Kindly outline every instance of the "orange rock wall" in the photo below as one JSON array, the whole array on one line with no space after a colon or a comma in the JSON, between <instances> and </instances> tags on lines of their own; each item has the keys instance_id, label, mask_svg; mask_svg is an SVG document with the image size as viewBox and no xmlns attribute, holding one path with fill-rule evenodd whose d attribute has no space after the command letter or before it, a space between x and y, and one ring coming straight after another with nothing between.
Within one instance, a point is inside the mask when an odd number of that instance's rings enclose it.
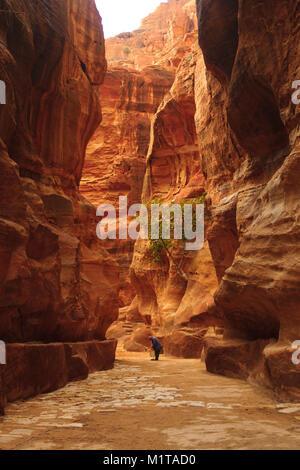
<instances>
[{"instance_id":1,"label":"orange rock wall","mask_svg":"<svg viewBox=\"0 0 300 470\"><path fill-rule=\"evenodd\" d=\"M151 315L151 323L159 335L168 335L175 329L187 326L197 329L206 328L211 324L218 324L213 298L217 285L217 279L207 240L203 250L184 253L184 244L180 242L174 243L171 252L172 256L165 255L160 263L154 263L149 252L149 242L140 240L136 244L131 270L131 279L137 290L139 312L145 318ZM152 123L150 145L147 160L147 166L143 192L143 203L159 198L164 202L180 202L200 197L204 192L205 180L201 165L195 121L196 104L195 99L195 71L200 53L198 45L195 43L188 54L183 58L177 71L174 84L163 100ZM186 280L178 271L178 264L186 275ZM172 342L169 338L166 344L170 344L170 351Z\"/></svg>"},{"instance_id":2,"label":"orange rock wall","mask_svg":"<svg viewBox=\"0 0 300 470\"><path fill-rule=\"evenodd\" d=\"M128 196L128 206L140 202L150 133L150 125L151 119L164 95L171 85L174 77L173 73L158 67L147 67L143 71L129 70L121 66L109 67L104 83L101 88L101 101L103 112L103 121L96 131L87 149L86 161L80 188L81 193L96 206L105 203L113 204L117 210L119 202L119 196ZM120 292L119 303L120 307L130 304L135 294L134 288L130 283L128 274L132 256L134 242L130 240L102 241L102 246L108 250L120 266Z\"/></svg>"},{"instance_id":3,"label":"orange rock wall","mask_svg":"<svg viewBox=\"0 0 300 470\"><path fill-rule=\"evenodd\" d=\"M109 67L100 95L103 113L102 123L95 132L89 145L80 188L81 193L96 206L103 203L109 203L118 208L119 196L128 196L128 205L140 202L146 166L146 158L149 145L151 120L164 96L171 87L174 80L175 71L182 58L196 39L196 11L194 2L182 0L176 2L172 0L166 4L161 4L154 13L143 20L140 30L119 35L106 41L106 51ZM119 304L121 308L129 305L135 295L135 287L129 277L129 267L131 263L134 243L130 240L122 241L102 242L120 266L120 289ZM130 47L131 52L128 57L124 57L123 50L125 46Z\"/></svg>"},{"instance_id":4,"label":"orange rock wall","mask_svg":"<svg viewBox=\"0 0 300 470\"><path fill-rule=\"evenodd\" d=\"M148 322L149 316L157 334L165 333L170 351L185 349L192 328L218 324L223 316L225 325L224 339L217 337L205 340L206 365L210 371L253 379L272 388L280 396L290 398L299 396L299 367L292 363L292 342L300 337L300 305L297 285L299 274L297 261L299 257L298 228L299 213L297 176L299 172L299 106L292 103L292 83L300 78L298 45L299 2L284 1L274 7L274 2L204 0L198 3L199 37L200 49L193 45L184 56L178 69L173 87L164 99L153 121L142 200L148 201L157 196L168 202L196 193L205 187L206 194L206 245L196 256L187 257L182 267L189 279L188 283L177 274L172 257L167 256L159 266L147 262L147 242L136 242L132 268L132 281L137 287L139 311ZM182 259L174 247L173 259ZM202 299L209 300L203 308Z\"/></svg>"},{"instance_id":5,"label":"orange rock wall","mask_svg":"<svg viewBox=\"0 0 300 470\"><path fill-rule=\"evenodd\" d=\"M299 367L292 363L292 342L300 337L300 300L297 284L300 278L299 265L300 254L298 238L299 228L299 188L296 182L300 167L299 138L299 107L292 103L292 83L300 77L299 23L300 2L242 1L207 1L198 2L199 40L204 56L206 71L201 66L197 74L200 86L198 100L198 133L208 189L212 199L213 224L208 235L211 250L220 282L215 298L217 306L224 315L226 327L223 342L217 343L213 341L207 345L207 364L210 371L253 378L271 387L281 396L299 396ZM211 109L209 121L203 115L207 108Z\"/></svg>"},{"instance_id":6,"label":"orange rock wall","mask_svg":"<svg viewBox=\"0 0 300 470\"><path fill-rule=\"evenodd\" d=\"M101 20L93 0L55 0L41 1L5 0L1 8L0 21L1 40L0 53L1 68L0 77L7 84L7 105L0 107L0 165L1 169L0 238L0 338L8 343L20 342L81 341L104 338L107 328L117 316L118 288L118 266L98 242L95 234L96 220L94 207L80 195L78 191L87 143L101 120L101 108L96 91L103 81L106 68ZM12 366L8 356L8 367Z\"/></svg>"},{"instance_id":7,"label":"orange rock wall","mask_svg":"<svg viewBox=\"0 0 300 470\"><path fill-rule=\"evenodd\" d=\"M169 0L165 3L161 3L155 11L143 20L139 29L132 32L124 32L112 38L107 39L106 43L107 51L107 58L109 66L114 66L116 63L129 68L133 67L139 70L151 65L158 65L165 68L170 68L178 66L187 49L193 42L196 37L197 22L195 4L194 0Z\"/></svg>"},{"instance_id":8,"label":"orange rock wall","mask_svg":"<svg viewBox=\"0 0 300 470\"><path fill-rule=\"evenodd\" d=\"M129 194L129 202L147 202L158 196L167 201L199 197L204 191L205 180L201 165L197 133L194 116L196 111L195 92L195 72L199 54L195 2L185 0L175 1L170 0L167 4L163 4L143 21L140 29L131 33L123 33L106 41L109 70L102 91L104 120L95 134L89 147L81 190L90 199L98 197L92 192L99 187L98 194L106 195L105 202L117 203L119 194ZM213 295L217 287L217 278L207 239L202 254L190 253L183 256L183 245L179 244L173 251L173 260L166 258L161 264L155 265L149 259L148 243L136 242L131 271L131 283L127 276L133 247L133 242L111 243L111 250L121 266L121 284L120 307L127 306L120 310L120 320L151 322L158 334L171 333L174 328L192 328L192 333L200 331L200 339L209 325L222 324L214 304ZM164 88L152 87L156 106L151 110L152 115L161 103L150 126L150 120L143 144L143 158L137 162L136 156L142 156L137 145L137 132L140 122L133 106L138 101L139 116L143 115L145 119L151 94L148 87L145 94L146 99L138 99L142 92L137 93L136 77L143 80L159 67L162 79L168 73L177 73L173 87L164 80ZM188 283L178 274L176 264L182 261L182 269L188 274ZM195 339L196 356L201 355L202 343ZM138 174L139 190L133 194L131 180L137 181ZM127 307L136 291L137 295L131 306ZM186 330L178 335L186 341ZM117 91L121 89L123 101L119 100ZM194 302L193 298L199 294L201 302ZM129 54L123 54L125 46L131 50ZM141 196L142 178L144 178L143 191ZM114 327L109 331L113 336Z\"/></svg>"}]
</instances>

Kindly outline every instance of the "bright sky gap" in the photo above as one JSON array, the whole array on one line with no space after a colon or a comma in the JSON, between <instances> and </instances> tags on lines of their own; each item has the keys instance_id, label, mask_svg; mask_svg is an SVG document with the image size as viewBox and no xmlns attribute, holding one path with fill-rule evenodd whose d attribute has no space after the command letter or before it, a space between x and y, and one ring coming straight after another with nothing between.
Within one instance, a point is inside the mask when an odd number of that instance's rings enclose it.
<instances>
[{"instance_id":1,"label":"bright sky gap","mask_svg":"<svg viewBox=\"0 0 300 470\"><path fill-rule=\"evenodd\" d=\"M111 37L123 32L130 32L139 28L142 20L144 18L151 13L162 3L167 3L166 1L158 0L96 0L96 4L102 18L105 38Z\"/></svg>"}]
</instances>

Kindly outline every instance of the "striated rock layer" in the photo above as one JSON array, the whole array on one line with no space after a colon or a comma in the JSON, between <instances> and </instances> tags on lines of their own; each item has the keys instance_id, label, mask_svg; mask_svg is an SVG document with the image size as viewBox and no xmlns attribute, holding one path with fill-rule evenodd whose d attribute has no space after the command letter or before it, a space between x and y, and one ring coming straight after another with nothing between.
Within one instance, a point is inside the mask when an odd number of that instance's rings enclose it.
<instances>
[{"instance_id":1,"label":"striated rock layer","mask_svg":"<svg viewBox=\"0 0 300 470\"><path fill-rule=\"evenodd\" d=\"M173 86L158 109L152 126L143 193L144 202L158 197L166 203L199 196L204 189L206 193L205 246L199 253L190 253L183 258L178 244L156 265L149 260L149 244L141 241L136 242L131 274L137 290L137 298L130 312L137 310L156 332L165 336L165 349L185 356L190 335L195 336L191 350L199 339L199 348L205 347L206 363L209 371L251 379L270 387L282 398L299 398L300 380L300 367L292 362L292 342L300 338L300 305L297 284L299 280L299 198L297 180L299 172L299 105L292 103L293 83L300 75L299 49L297 45L300 3L284 1L274 7L273 2L198 0L199 40L201 51L195 44L182 58ZM225 327L224 338L220 337L221 329L217 327L215 337L204 336L204 328L221 326L223 318Z\"/></svg>"},{"instance_id":2,"label":"striated rock layer","mask_svg":"<svg viewBox=\"0 0 300 470\"><path fill-rule=\"evenodd\" d=\"M207 187L212 200L213 224L207 235L220 284L215 296L216 305L224 315L225 325L224 340L206 340L206 362L209 371L254 379L273 388L281 398L300 397L300 366L292 363L292 342L300 338L299 260L300 256L299 231L299 187L297 180L300 168L299 107L292 102L292 83L300 77L299 23L300 17L300 2L250 1L223 1L198 0L199 40L204 56L206 71L201 66L196 74L199 84L197 126ZM210 119L204 116L210 107Z\"/></svg>"},{"instance_id":3,"label":"striated rock layer","mask_svg":"<svg viewBox=\"0 0 300 470\"><path fill-rule=\"evenodd\" d=\"M103 112L103 121L96 131L88 147L80 190L83 195L97 207L101 204L108 203L118 209L120 196L128 196L128 206L140 202L150 134L150 125L151 119L164 95L170 87L174 77L172 72L155 66L149 67L140 72L133 69L129 70L121 66L115 66L108 69L104 83L101 88L101 101ZM134 241L128 240L102 241L102 246L108 250L120 266L120 292L119 303L120 307L129 305L135 294L134 287L130 283L128 272L132 257Z\"/></svg>"},{"instance_id":4,"label":"striated rock layer","mask_svg":"<svg viewBox=\"0 0 300 470\"><path fill-rule=\"evenodd\" d=\"M107 50L106 55L109 66L120 65L124 67L134 68L141 70L150 65L157 65L164 68L177 68L186 51L194 41L197 36L196 32L197 28L197 20L194 0L170 0L160 4L154 12L149 15L143 20L139 29L132 32L125 32L106 40L106 46Z\"/></svg>"},{"instance_id":5,"label":"striated rock layer","mask_svg":"<svg viewBox=\"0 0 300 470\"><path fill-rule=\"evenodd\" d=\"M97 193L105 195L105 199L93 202L112 202L116 205L119 194L128 194L129 203L142 201L146 203L158 197L165 202L189 200L201 196L204 192L205 178L202 170L194 115L196 111L195 92L195 72L199 54L195 2L185 0L175 1L169 0L143 21L140 29L131 33L125 33L107 40L107 53L109 69L102 91L104 121L95 134L89 148L80 191L92 200L94 188L98 188ZM110 250L121 266L121 291L119 321L109 331L109 335L128 336L124 344L127 349L143 350L144 345L135 340L142 321L151 326L160 337L167 335L165 346L166 351L189 357L201 355L204 334L211 325L222 325L222 319L215 307L213 295L217 287L217 277L206 237L205 247L200 253L192 252L184 255L183 244L175 245L171 256L167 256L156 266L149 256L149 244L141 241L136 243L130 278L128 272L133 246L131 241L111 243ZM174 85L166 80L167 74L176 74ZM150 129L149 111L153 114L157 110ZM190 340L194 343L188 353L186 345ZM180 269L188 275L188 281L181 276ZM201 295L201 302L193 302L196 295ZM176 347L180 339L183 347ZM150 78L154 86L147 85ZM155 106L148 105L155 100ZM136 156L140 157L138 166ZM141 195L143 178L144 187ZM136 292L133 302L129 305Z\"/></svg>"},{"instance_id":6,"label":"striated rock layer","mask_svg":"<svg viewBox=\"0 0 300 470\"><path fill-rule=\"evenodd\" d=\"M100 245L95 236L96 221L94 207L80 195L78 191L87 143L101 120L101 110L96 90L103 81L106 68L101 21L93 0L54 0L42 1L4 0L0 16L1 43L0 48L0 77L7 85L7 105L0 108L0 162L1 172L0 235L1 239L0 258L0 338L7 343L73 342L104 339L107 328L117 318L118 286L118 265ZM8 347L7 370L21 362L17 369L23 374L22 355L9 353L20 349ZM22 385L16 392L11 384L9 396L22 397ZM48 368L37 360L35 373L38 380L40 367ZM57 352L51 366L55 370L55 363L60 362L61 353ZM64 382L59 380L50 384L50 389ZM47 381L51 382L51 373Z\"/></svg>"},{"instance_id":7,"label":"striated rock layer","mask_svg":"<svg viewBox=\"0 0 300 470\"><path fill-rule=\"evenodd\" d=\"M138 311L146 322L150 322L152 327L163 340L166 352L185 357L200 357L203 345L202 339L210 326L222 326L222 319L219 315L214 304L213 296L218 284L213 262L206 237L206 241L202 250L185 252L184 243L175 241L169 253L164 253L160 262L154 263L151 254L149 242L140 240L136 244L131 270L131 279L136 288ZM151 127L151 135L143 193L143 203L155 200L168 203L188 202L201 197L205 190L205 180L201 163L195 121L196 104L195 99L195 73L200 54L198 45L194 43L189 52L184 56L176 73L174 84L161 103ZM210 223L209 208L206 204L207 229Z\"/></svg>"},{"instance_id":8,"label":"striated rock layer","mask_svg":"<svg viewBox=\"0 0 300 470\"><path fill-rule=\"evenodd\" d=\"M101 101L103 113L103 121L96 131L89 145L80 188L81 193L97 206L103 203L108 203L118 207L119 196L128 196L128 206L140 202L146 166L146 158L149 144L151 120L163 98L172 85L176 69L182 58L196 39L196 11L194 2L185 0L175 1L171 0L159 6L154 13L143 20L140 30L129 33L123 33L106 41L106 53L109 65L104 83L101 88ZM120 266L120 289L119 304L121 308L129 306L135 295L135 285L130 282L129 269L131 263L134 243L130 240L104 241L103 246L109 251ZM130 54L124 54L123 49L130 48Z\"/></svg>"},{"instance_id":9,"label":"striated rock layer","mask_svg":"<svg viewBox=\"0 0 300 470\"><path fill-rule=\"evenodd\" d=\"M203 195L204 189L204 177L201 169L194 118L196 110L194 92L194 74L198 52L195 2L185 0L175 1L169 0L143 21L140 29L131 33L124 33L106 41L109 69L102 90L103 122L96 132L89 146L81 186L82 193L96 204L107 202L117 206L119 195L127 195L129 204L140 201L147 202L154 198L161 197L165 200L192 198ZM197 254L183 255L182 245L178 246L173 255L175 261L165 259L161 265L155 266L149 259L149 251L146 243L137 243L130 278L128 274L132 256L133 246L132 241L117 241L104 244L121 265L121 281L119 321L109 331L110 337L131 336L123 345L128 349L143 350L145 345L135 340L142 322L150 323L159 335L171 332L175 323L182 329L179 336L185 343L191 336L187 327L193 317L192 334L201 338L210 324L223 324L217 314L213 300L213 295L217 286L217 280L207 242L201 256L203 263L202 273L197 270ZM178 275L176 264L184 258L182 268L188 270L189 278L188 283ZM203 300L191 310L190 301L200 291ZM196 357L201 354L203 343L195 339ZM170 92L175 72L177 77ZM145 172L144 191L141 195Z\"/></svg>"}]
</instances>

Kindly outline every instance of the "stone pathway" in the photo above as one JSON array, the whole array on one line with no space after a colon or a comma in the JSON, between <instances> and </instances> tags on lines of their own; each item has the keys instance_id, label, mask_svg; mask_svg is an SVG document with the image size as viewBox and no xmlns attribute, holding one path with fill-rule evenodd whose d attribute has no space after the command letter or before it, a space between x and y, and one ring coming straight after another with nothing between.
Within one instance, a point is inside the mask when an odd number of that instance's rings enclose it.
<instances>
[{"instance_id":1,"label":"stone pathway","mask_svg":"<svg viewBox=\"0 0 300 470\"><path fill-rule=\"evenodd\" d=\"M277 404L267 391L238 380L208 374L200 360L186 360L163 357L159 362L151 361L146 354L126 354L120 355L113 370L93 374L85 381L69 383L64 389L22 402L10 404L6 410L6 416L0 419L0 449L74 449L125 450L150 449L300 449L300 404Z\"/></svg>"}]
</instances>

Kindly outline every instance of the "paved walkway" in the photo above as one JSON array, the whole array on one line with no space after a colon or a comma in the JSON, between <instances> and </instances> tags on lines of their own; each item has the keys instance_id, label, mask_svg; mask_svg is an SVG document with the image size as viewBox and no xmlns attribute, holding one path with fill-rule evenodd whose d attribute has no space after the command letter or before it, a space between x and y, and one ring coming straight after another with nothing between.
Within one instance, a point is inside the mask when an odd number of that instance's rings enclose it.
<instances>
[{"instance_id":1,"label":"paved walkway","mask_svg":"<svg viewBox=\"0 0 300 470\"><path fill-rule=\"evenodd\" d=\"M10 404L6 410L6 416L0 419L0 449L65 449L132 450L145 449L150 450L193 449L300 449L300 405L276 403L268 392L239 380L231 379L207 373L203 364L198 360L175 359L162 356L160 362L150 361L147 354L127 354L120 355L113 370L92 374L86 381L69 383L64 389L22 402Z\"/></svg>"}]
</instances>

